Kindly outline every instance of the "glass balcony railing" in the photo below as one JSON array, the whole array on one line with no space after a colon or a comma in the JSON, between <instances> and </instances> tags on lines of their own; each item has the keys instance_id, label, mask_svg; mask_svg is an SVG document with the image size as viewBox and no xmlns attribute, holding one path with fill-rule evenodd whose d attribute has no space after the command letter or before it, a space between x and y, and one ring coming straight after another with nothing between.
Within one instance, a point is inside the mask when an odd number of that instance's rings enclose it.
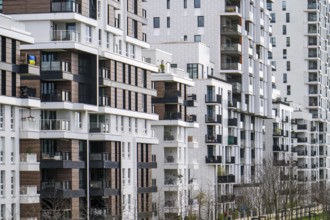
<instances>
[{"instance_id":1,"label":"glass balcony railing","mask_svg":"<svg viewBox=\"0 0 330 220\"><path fill-rule=\"evenodd\" d=\"M70 72L71 66L69 62L63 61L42 61L41 64L41 71L57 71Z\"/></svg>"},{"instance_id":2,"label":"glass balcony railing","mask_svg":"<svg viewBox=\"0 0 330 220\"><path fill-rule=\"evenodd\" d=\"M80 42L80 33L77 32L72 30L54 30L50 32L51 40L52 41L67 41Z\"/></svg>"},{"instance_id":3,"label":"glass balcony railing","mask_svg":"<svg viewBox=\"0 0 330 220\"><path fill-rule=\"evenodd\" d=\"M70 12L81 13L81 9L80 4L74 1L70 0L53 0L51 3L51 11L54 12Z\"/></svg>"}]
</instances>

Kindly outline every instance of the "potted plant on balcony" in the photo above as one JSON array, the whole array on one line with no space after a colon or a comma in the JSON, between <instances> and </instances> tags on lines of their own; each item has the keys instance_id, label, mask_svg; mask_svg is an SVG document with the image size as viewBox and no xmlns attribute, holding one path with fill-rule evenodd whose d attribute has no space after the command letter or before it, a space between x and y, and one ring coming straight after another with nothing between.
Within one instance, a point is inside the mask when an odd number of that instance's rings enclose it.
<instances>
[{"instance_id":1,"label":"potted plant on balcony","mask_svg":"<svg viewBox=\"0 0 330 220\"><path fill-rule=\"evenodd\" d=\"M164 73L165 71L165 66L162 62L159 66L159 72Z\"/></svg>"}]
</instances>

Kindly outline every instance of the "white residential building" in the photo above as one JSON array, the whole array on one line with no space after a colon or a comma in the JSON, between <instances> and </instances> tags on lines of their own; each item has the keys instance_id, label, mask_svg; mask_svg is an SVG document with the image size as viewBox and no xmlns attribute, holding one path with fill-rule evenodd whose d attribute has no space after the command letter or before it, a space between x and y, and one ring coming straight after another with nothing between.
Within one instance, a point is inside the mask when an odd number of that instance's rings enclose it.
<instances>
[{"instance_id":1,"label":"white residential building","mask_svg":"<svg viewBox=\"0 0 330 220\"><path fill-rule=\"evenodd\" d=\"M192 94L188 92L188 86L193 88L194 82L189 77L188 73L178 68L171 68L172 58L169 54L159 50L144 50L143 55L152 62L159 62L168 64L164 68L160 68L159 72L152 74L152 82L154 87L157 91L157 96L152 99L154 111L159 115L159 121L152 122L152 127L155 131L156 136L159 140L159 145L152 147L152 151L158 159L157 170L153 173L153 177L157 183L158 191L153 197L154 205L158 214L154 219L174 219L178 216L185 217L189 210L189 206L192 201L189 197L189 191L188 184L191 180L189 178L189 166L188 131L194 128L198 128L196 121L196 114L188 114L188 108L196 109L196 95Z\"/></svg>"},{"instance_id":2,"label":"white residential building","mask_svg":"<svg viewBox=\"0 0 330 220\"><path fill-rule=\"evenodd\" d=\"M126 1L99 1L95 0L61 1L56 0L31 2L24 0L17 1L3 0L2 11L23 22L35 38L35 45L21 45L23 52L22 57L34 56L36 65L40 67L40 77L21 76L21 82L30 91L35 91L33 96L41 101L40 109L23 110L15 122L21 121L21 144L26 152L37 154L37 160L40 164L40 170L34 172L32 180L27 174L21 179L21 183L35 185L40 192L40 202L33 208L37 210L33 215L25 211L21 213L21 218L63 219L68 218L77 219L81 218L146 219L152 217L152 194L158 190L152 183L152 171L157 165L151 154L151 146L158 143L151 129L151 121L157 120L158 116L153 113L151 103L152 96L156 96L156 91L151 88L151 72L157 72L158 67L142 61L142 50L149 47L142 32L142 25L146 23L146 12L142 7L142 0ZM6 185L10 186L10 171L6 171ZM31 116L37 120L25 120ZM8 127L10 117L6 117ZM53 203L60 200L60 205ZM6 106L6 116L9 110Z\"/></svg>"},{"instance_id":3,"label":"white residential building","mask_svg":"<svg viewBox=\"0 0 330 220\"><path fill-rule=\"evenodd\" d=\"M301 112L309 112L312 116L302 115L297 118L299 122L297 126L301 128L297 134L298 138L297 149L306 149L308 154L298 153L298 162L306 164L308 168L305 168L298 173L298 178L304 180L325 182L328 178L329 171L325 166L330 163L327 153L329 149L329 136L326 132L330 129L329 124L329 75L328 54L329 48L328 44L329 28L329 1L309 0L282 0L266 5L270 11L273 34L271 41L273 48L273 52L269 54L272 59L272 65L275 67L274 72L276 79L276 86L280 91L285 101L293 102L301 106ZM300 134L304 130L311 134ZM308 139L298 139L304 137Z\"/></svg>"},{"instance_id":4,"label":"white residential building","mask_svg":"<svg viewBox=\"0 0 330 220\"><path fill-rule=\"evenodd\" d=\"M216 150L218 156L231 156L235 158L232 166L228 165L229 173L235 175L234 185L238 187L254 182L255 173L262 162L264 142L263 138L264 118L271 118L272 106L272 82L271 67L268 61L268 53L271 49L270 39L271 29L269 22L269 13L266 8L266 3L271 1L260 0L250 1L237 0L231 1L198 0L190 1L169 1L143 3L148 11L148 24L145 28L150 43L158 45L163 44L160 48L173 54L180 54L179 58L174 57L173 61L178 64L180 60L188 60L193 53L190 49L180 50L180 43L185 44L195 42L201 42L209 46L214 68L209 65L202 65L192 68L189 64L198 62L191 61L185 62L179 67L185 69L195 81L195 88L199 87L198 80L206 79L208 75L225 80L232 85L232 94L227 97L226 91L231 90L224 81L214 88L214 95L222 95L223 100L221 105L224 111L228 111L228 117L223 119L223 131L229 131L223 137L223 149L231 149L223 152ZM203 97L208 94L202 87L196 99L200 101L199 95ZM226 204L219 212L223 213L233 207ZM218 88L224 88L223 93L219 92ZM213 177L209 174L209 178L215 178L216 172ZM172 47L176 49L167 50ZM203 146L205 152L207 147ZM185 56L180 55L185 52ZM199 128L203 128L202 123ZM218 125L214 127L218 130Z\"/></svg>"},{"instance_id":5,"label":"white residential building","mask_svg":"<svg viewBox=\"0 0 330 220\"><path fill-rule=\"evenodd\" d=\"M28 172L34 170L39 170L39 165L37 163L35 154L21 153L20 142L20 122L23 118L19 111L23 109L40 108L40 101L28 98L28 92L25 88L21 86L20 79L21 75L39 76L39 67L28 64L28 60L20 60L20 48L22 44L32 44L34 40L30 33L26 31L24 24L18 22L7 16L0 14L0 70L1 74L0 116L0 219L19 219L20 215L20 206L26 207L32 204L39 203L39 194L37 194L37 186L30 184L20 184L20 177L23 172Z\"/></svg>"}]
</instances>

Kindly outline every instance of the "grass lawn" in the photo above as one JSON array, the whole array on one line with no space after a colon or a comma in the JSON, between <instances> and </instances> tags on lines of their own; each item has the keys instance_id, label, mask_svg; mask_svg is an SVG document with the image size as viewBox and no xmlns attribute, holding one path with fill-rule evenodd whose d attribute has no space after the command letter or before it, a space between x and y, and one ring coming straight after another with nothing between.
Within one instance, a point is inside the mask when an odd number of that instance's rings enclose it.
<instances>
[{"instance_id":1,"label":"grass lawn","mask_svg":"<svg viewBox=\"0 0 330 220\"><path fill-rule=\"evenodd\" d=\"M315 220L326 220L330 219L330 216L328 216L325 214L323 218L323 214L318 214L320 215L312 216L310 219L309 217L299 218L299 220L310 220L308 219Z\"/></svg>"}]
</instances>

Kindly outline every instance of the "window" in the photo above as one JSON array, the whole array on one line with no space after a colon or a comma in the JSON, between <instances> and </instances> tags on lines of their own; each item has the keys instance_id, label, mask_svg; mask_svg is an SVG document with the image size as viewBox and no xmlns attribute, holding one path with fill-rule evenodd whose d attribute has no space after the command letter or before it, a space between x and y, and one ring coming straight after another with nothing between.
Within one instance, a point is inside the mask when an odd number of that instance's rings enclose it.
<instances>
[{"instance_id":1,"label":"window","mask_svg":"<svg viewBox=\"0 0 330 220\"><path fill-rule=\"evenodd\" d=\"M125 168L123 168L122 171L122 182L124 186L125 184ZM123 199L124 201L124 198Z\"/></svg>"},{"instance_id":2,"label":"window","mask_svg":"<svg viewBox=\"0 0 330 220\"><path fill-rule=\"evenodd\" d=\"M283 73L283 83L287 83L287 73Z\"/></svg>"},{"instance_id":3,"label":"window","mask_svg":"<svg viewBox=\"0 0 330 220\"><path fill-rule=\"evenodd\" d=\"M170 9L170 0L166 0L167 2L167 9Z\"/></svg>"},{"instance_id":4,"label":"window","mask_svg":"<svg viewBox=\"0 0 330 220\"><path fill-rule=\"evenodd\" d=\"M5 210L6 212L5 208L5 204L1 204L1 208L0 213L1 211L0 215L0 219L2 220L6 219L4 218L5 216Z\"/></svg>"},{"instance_id":5,"label":"window","mask_svg":"<svg viewBox=\"0 0 330 220\"><path fill-rule=\"evenodd\" d=\"M128 168L128 184L132 183L131 182L131 168Z\"/></svg>"},{"instance_id":6,"label":"window","mask_svg":"<svg viewBox=\"0 0 330 220\"><path fill-rule=\"evenodd\" d=\"M194 42L201 42L201 35L194 35Z\"/></svg>"},{"instance_id":7,"label":"window","mask_svg":"<svg viewBox=\"0 0 330 220\"><path fill-rule=\"evenodd\" d=\"M290 37L286 37L286 46L289 47L290 47Z\"/></svg>"},{"instance_id":8,"label":"window","mask_svg":"<svg viewBox=\"0 0 330 220\"><path fill-rule=\"evenodd\" d=\"M102 45L102 31L103 30L99 29L98 34L99 45Z\"/></svg>"},{"instance_id":9,"label":"window","mask_svg":"<svg viewBox=\"0 0 330 220\"><path fill-rule=\"evenodd\" d=\"M272 3L267 3L267 9L268 11L272 11Z\"/></svg>"},{"instance_id":10,"label":"window","mask_svg":"<svg viewBox=\"0 0 330 220\"><path fill-rule=\"evenodd\" d=\"M276 17L275 13L270 13L271 20L270 21L271 23L275 23L276 21Z\"/></svg>"},{"instance_id":11,"label":"window","mask_svg":"<svg viewBox=\"0 0 330 220\"><path fill-rule=\"evenodd\" d=\"M5 171L1 171L0 176L0 196L4 196L4 191L5 177Z\"/></svg>"},{"instance_id":12,"label":"window","mask_svg":"<svg viewBox=\"0 0 330 220\"><path fill-rule=\"evenodd\" d=\"M276 38L275 37L271 37L270 39L272 46L272 47L276 47Z\"/></svg>"},{"instance_id":13,"label":"window","mask_svg":"<svg viewBox=\"0 0 330 220\"><path fill-rule=\"evenodd\" d=\"M3 117L4 119L3 115L4 117L3 105L0 105L0 129L3 129Z\"/></svg>"},{"instance_id":14,"label":"window","mask_svg":"<svg viewBox=\"0 0 330 220\"><path fill-rule=\"evenodd\" d=\"M160 18L158 17L154 17L153 20L153 27L156 28L160 28Z\"/></svg>"},{"instance_id":15,"label":"window","mask_svg":"<svg viewBox=\"0 0 330 220\"><path fill-rule=\"evenodd\" d=\"M189 40L187 38L187 35L184 35L183 40L185 41Z\"/></svg>"},{"instance_id":16,"label":"window","mask_svg":"<svg viewBox=\"0 0 330 220\"><path fill-rule=\"evenodd\" d=\"M287 57L287 50L285 49L283 49L283 59L286 59Z\"/></svg>"},{"instance_id":17,"label":"window","mask_svg":"<svg viewBox=\"0 0 330 220\"><path fill-rule=\"evenodd\" d=\"M15 171L11 171L11 195L14 196L14 192L15 186L14 187L15 183Z\"/></svg>"},{"instance_id":18,"label":"window","mask_svg":"<svg viewBox=\"0 0 330 220\"><path fill-rule=\"evenodd\" d=\"M122 142L122 158L125 158L125 142Z\"/></svg>"},{"instance_id":19,"label":"window","mask_svg":"<svg viewBox=\"0 0 330 220\"><path fill-rule=\"evenodd\" d=\"M287 85L287 95L291 95L291 86L289 85Z\"/></svg>"},{"instance_id":20,"label":"window","mask_svg":"<svg viewBox=\"0 0 330 220\"><path fill-rule=\"evenodd\" d=\"M286 22L289 23L290 23L290 13L286 13Z\"/></svg>"},{"instance_id":21,"label":"window","mask_svg":"<svg viewBox=\"0 0 330 220\"><path fill-rule=\"evenodd\" d=\"M201 3L200 0L194 0L194 8L200 8L201 7Z\"/></svg>"},{"instance_id":22,"label":"window","mask_svg":"<svg viewBox=\"0 0 330 220\"><path fill-rule=\"evenodd\" d=\"M290 71L291 69L290 61L287 61L286 65L287 69L287 71Z\"/></svg>"},{"instance_id":23,"label":"window","mask_svg":"<svg viewBox=\"0 0 330 220\"><path fill-rule=\"evenodd\" d=\"M132 120L130 116L128 119L129 125L128 130L131 134L132 130Z\"/></svg>"},{"instance_id":24,"label":"window","mask_svg":"<svg viewBox=\"0 0 330 220\"><path fill-rule=\"evenodd\" d=\"M138 133L138 120L139 119L135 118L135 133Z\"/></svg>"},{"instance_id":25,"label":"window","mask_svg":"<svg viewBox=\"0 0 330 220\"><path fill-rule=\"evenodd\" d=\"M2 62L6 62L6 47L7 49L6 44L6 38L2 36L1 39L1 60Z\"/></svg>"},{"instance_id":26,"label":"window","mask_svg":"<svg viewBox=\"0 0 330 220\"><path fill-rule=\"evenodd\" d=\"M0 137L2 138L0 140L1 140L0 145L0 163L3 163L4 161L4 148L5 150L4 146L5 148L4 144L5 146L5 141L4 137Z\"/></svg>"},{"instance_id":27,"label":"window","mask_svg":"<svg viewBox=\"0 0 330 220\"><path fill-rule=\"evenodd\" d=\"M10 109L10 124L11 130L14 130L14 122L15 110L13 106L11 106Z\"/></svg>"},{"instance_id":28,"label":"window","mask_svg":"<svg viewBox=\"0 0 330 220\"><path fill-rule=\"evenodd\" d=\"M283 35L286 35L287 33L286 25L283 25L282 27L282 31Z\"/></svg>"},{"instance_id":29,"label":"window","mask_svg":"<svg viewBox=\"0 0 330 220\"><path fill-rule=\"evenodd\" d=\"M6 81L7 83L6 76L6 72L7 71L3 70L1 72L1 95L6 95Z\"/></svg>"},{"instance_id":30,"label":"window","mask_svg":"<svg viewBox=\"0 0 330 220\"><path fill-rule=\"evenodd\" d=\"M187 72L189 73L189 77L192 79L197 79L198 77L198 64L187 64Z\"/></svg>"},{"instance_id":31,"label":"window","mask_svg":"<svg viewBox=\"0 0 330 220\"><path fill-rule=\"evenodd\" d=\"M204 27L204 16L198 16L197 19L198 27Z\"/></svg>"},{"instance_id":32,"label":"window","mask_svg":"<svg viewBox=\"0 0 330 220\"><path fill-rule=\"evenodd\" d=\"M147 134L147 127L148 123L147 125L147 120L144 120L144 133Z\"/></svg>"},{"instance_id":33,"label":"window","mask_svg":"<svg viewBox=\"0 0 330 220\"><path fill-rule=\"evenodd\" d=\"M92 27L88 25L86 25L86 42L87 42L91 43L92 41Z\"/></svg>"},{"instance_id":34,"label":"window","mask_svg":"<svg viewBox=\"0 0 330 220\"><path fill-rule=\"evenodd\" d=\"M13 138L11 138L11 153L10 151L11 155L11 163L14 163L15 161L15 139Z\"/></svg>"},{"instance_id":35,"label":"window","mask_svg":"<svg viewBox=\"0 0 330 220\"><path fill-rule=\"evenodd\" d=\"M107 36L106 39L106 46L109 50L110 46L110 34L108 31L106 35Z\"/></svg>"},{"instance_id":36,"label":"window","mask_svg":"<svg viewBox=\"0 0 330 220\"><path fill-rule=\"evenodd\" d=\"M81 112L75 112L75 127L78 128L82 128L82 125Z\"/></svg>"},{"instance_id":37,"label":"window","mask_svg":"<svg viewBox=\"0 0 330 220\"><path fill-rule=\"evenodd\" d=\"M130 158L131 156L131 144L132 143L128 142L127 151L127 157Z\"/></svg>"},{"instance_id":38,"label":"window","mask_svg":"<svg viewBox=\"0 0 330 220\"><path fill-rule=\"evenodd\" d=\"M183 6L186 10L187 6L187 0L183 0Z\"/></svg>"},{"instance_id":39,"label":"window","mask_svg":"<svg viewBox=\"0 0 330 220\"><path fill-rule=\"evenodd\" d=\"M170 17L167 17L167 28L170 28Z\"/></svg>"},{"instance_id":40,"label":"window","mask_svg":"<svg viewBox=\"0 0 330 220\"><path fill-rule=\"evenodd\" d=\"M3 0L0 0L0 13L2 13L3 5Z\"/></svg>"},{"instance_id":41,"label":"window","mask_svg":"<svg viewBox=\"0 0 330 220\"><path fill-rule=\"evenodd\" d=\"M282 10L285 11L286 11L286 1L282 1Z\"/></svg>"},{"instance_id":42,"label":"window","mask_svg":"<svg viewBox=\"0 0 330 220\"><path fill-rule=\"evenodd\" d=\"M121 132L124 132L124 118L125 117L121 116Z\"/></svg>"}]
</instances>

